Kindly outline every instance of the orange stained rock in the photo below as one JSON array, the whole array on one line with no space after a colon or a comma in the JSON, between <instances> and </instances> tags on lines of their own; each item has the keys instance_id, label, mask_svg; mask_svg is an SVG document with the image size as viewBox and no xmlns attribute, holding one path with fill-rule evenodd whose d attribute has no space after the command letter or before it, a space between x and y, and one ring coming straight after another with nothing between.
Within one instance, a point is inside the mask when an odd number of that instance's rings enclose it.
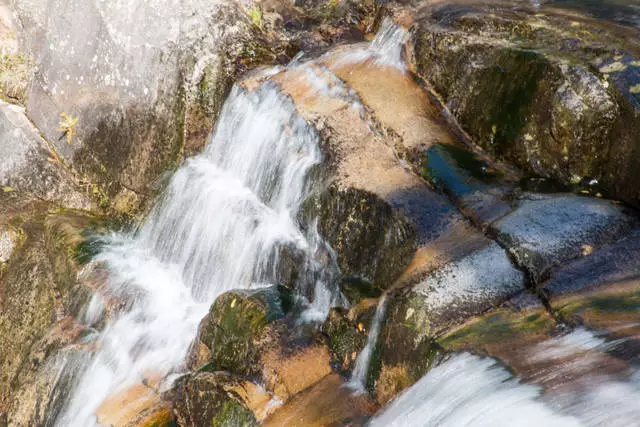
<instances>
[{"instance_id":1,"label":"orange stained rock","mask_svg":"<svg viewBox=\"0 0 640 427\"><path fill-rule=\"evenodd\" d=\"M275 395L283 401L316 383L331 373L330 361L331 357L326 346L318 345L300 349L290 350L279 348L270 349L263 357L263 375L267 388L274 390Z\"/></svg>"},{"instance_id":2,"label":"orange stained rock","mask_svg":"<svg viewBox=\"0 0 640 427\"><path fill-rule=\"evenodd\" d=\"M141 420L149 417L153 414L159 411L165 411L170 408L169 403L163 400L154 389L151 384L147 385L138 383L114 394L107 398L96 411L96 416L100 425L126 426L133 426L142 425ZM157 384L156 380L151 380L151 383Z\"/></svg>"},{"instance_id":3,"label":"orange stained rock","mask_svg":"<svg viewBox=\"0 0 640 427\"><path fill-rule=\"evenodd\" d=\"M266 427L277 427L281 426L296 427L306 427L340 425L347 423L351 425L364 425L368 416L373 415L378 408L367 394L355 394L349 389L344 386L344 379L337 374L331 374L310 388L299 394L276 411L261 424Z\"/></svg>"},{"instance_id":4,"label":"orange stained rock","mask_svg":"<svg viewBox=\"0 0 640 427\"><path fill-rule=\"evenodd\" d=\"M365 62L353 64L329 64L329 68L339 77L355 90L364 103L372 109L377 120L384 126L392 129L402 138L404 147L408 149L421 148L427 148L436 143L453 143L455 139L437 107L432 103L426 90L416 83L409 74L392 67L386 67L374 66Z\"/></svg>"}]
</instances>

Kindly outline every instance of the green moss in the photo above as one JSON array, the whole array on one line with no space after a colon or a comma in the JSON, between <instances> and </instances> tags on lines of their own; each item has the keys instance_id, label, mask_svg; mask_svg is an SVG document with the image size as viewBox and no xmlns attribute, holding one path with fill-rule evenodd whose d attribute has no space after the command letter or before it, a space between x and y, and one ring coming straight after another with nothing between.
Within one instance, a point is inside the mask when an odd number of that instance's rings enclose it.
<instances>
[{"instance_id":1,"label":"green moss","mask_svg":"<svg viewBox=\"0 0 640 427\"><path fill-rule=\"evenodd\" d=\"M628 313L640 312L640 288L636 292L620 295L605 295L589 297L582 299L578 299L563 306L559 309L564 315L571 316L579 316L590 312L595 315L619 314Z\"/></svg>"},{"instance_id":2,"label":"green moss","mask_svg":"<svg viewBox=\"0 0 640 427\"><path fill-rule=\"evenodd\" d=\"M266 326L271 322L284 316L282 300L281 295L290 296L289 292L284 288L276 286L255 291L232 291L219 296L211 308L208 319L201 333L201 341L211 349L211 360L203 370L212 371L224 370L241 375L250 375L255 374L259 371L258 363L260 352L258 342L261 338Z\"/></svg>"},{"instance_id":3,"label":"green moss","mask_svg":"<svg viewBox=\"0 0 640 427\"><path fill-rule=\"evenodd\" d=\"M529 336L546 333L554 327L555 323L551 317L539 312L528 314L522 314L509 311L499 310L482 317L463 327L436 340L443 348L450 351L477 350L481 349L484 344L496 344L524 340Z\"/></svg>"},{"instance_id":4,"label":"green moss","mask_svg":"<svg viewBox=\"0 0 640 427\"><path fill-rule=\"evenodd\" d=\"M234 400L227 400L222 406L217 413L211 420L211 427L251 427L257 425L254 415L246 408Z\"/></svg>"},{"instance_id":5,"label":"green moss","mask_svg":"<svg viewBox=\"0 0 640 427\"><path fill-rule=\"evenodd\" d=\"M260 8L256 6L254 6L247 9L247 14L251 20L253 24L260 28L262 28L262 12Z\"/></svg>"}]
</instances>

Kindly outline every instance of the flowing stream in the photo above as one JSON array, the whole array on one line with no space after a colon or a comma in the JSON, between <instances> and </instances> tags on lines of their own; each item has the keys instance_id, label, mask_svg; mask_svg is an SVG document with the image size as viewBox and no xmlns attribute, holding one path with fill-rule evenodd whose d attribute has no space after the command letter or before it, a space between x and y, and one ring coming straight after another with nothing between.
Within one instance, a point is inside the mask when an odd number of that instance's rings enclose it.
<instances>
[{"instance_id":1,"label":"flowing stream","mask_svg":"<svg viewBox=\"0 0 640 427\"><path fill-rule=\"evenodd\" d=\"M622 344L626 340L608 341L585 329L577 329L571 333L544 341L534 346L526 357L533 362L546 362L550 368L541 378L534 378L535 382L549 383L556 380L562 381L578 373L584 378L574 383L569 389L543 394L543 388L535 385L523 384L494 359L478 357L467 353L458 354L433 369L415 384L400 395L381 413L369 423L369 427L404 427L421 426L425 427L502 426L560 426L564 427L585 426L602 426L623 427L637 425L640 415L640 373L635 369L624 378L602 372L603 354Z\"/></svg>"},{"instance_id":2,"label":"flowing stream","mask_svg":"<svg viewBox=\"0 0 640 427\"><path fill-rule=\"evenodd\" d=\"M461 354L453 357L430 372L400 396L369 424L370 427L395 427L406 426L443 427L458 427L471 426L475 427L504 426L524 427L528 426L575 427L582 425L574 418L557 415L549 408L538 400L540 391L537 387L521 384L510 378L511 374L491 359L485 359L467 354Z\"/></svg>"},{"instance_id":3,"label":"flowing stream","mask_svg":"<svg viewBox=\"0 0 640 427\"><path fill-rule=\"evenodd\" d=\"M107 288L91 302L88 318L100 318L95 312L104 309L103 298L119 301L124 307L95 339L99 348L84 372L57 424L65 426L86 426L97 423L94 413L106 397L144 378L162 378L183 361L189 345L195 337L200 321L218 295L232 289L257 287L274 282L274 269L281 246L292 245L313 257L313 252L321 243L316 235L308 239L297 226L296 215L301 203L309 193L308 172L321 161L316 132L295 114L295 107L275 86L268 83L249 93L239 88L234 88L222 111L218 127L205 152L187 162L175 173L163 197L146 222L134 235L115 235L96 261L105 263L111 275ZM323 319L331 302L330 291L324 288L330 277L315 284L322 295L312 307L312 318ZM332 270L315 262L316 269Z\"/></svg>"}]
</instances>

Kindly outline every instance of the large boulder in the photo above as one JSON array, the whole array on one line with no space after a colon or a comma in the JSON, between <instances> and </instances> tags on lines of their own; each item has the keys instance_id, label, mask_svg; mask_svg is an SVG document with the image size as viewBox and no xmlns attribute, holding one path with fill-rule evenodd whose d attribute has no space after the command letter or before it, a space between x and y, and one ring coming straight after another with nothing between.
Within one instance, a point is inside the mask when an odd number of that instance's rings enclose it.
<instances>
[{"instance_id":1,"label":"large boulder","mask_svg":"<svg viewBox=\"0 0 640 427\"><path fill-rule=\"evenodd\" d=\"M632 64L637 62L637 35L606 22L595 21L573 10L569 13L555 9L539 9L522 5L516 9L508 2L495 1L491 3L434 5L426 7L414 16L416 25L409 53L413 71L431 84L456 119L478 144L496 156L515 162L527 172L556 179L565 183L596 180L613 196L635 204L639 203L637 163L639 112L640 104L638 96L632 88L640 82L640 74Z\"/></svg>"},{"instance_id":2,"label":"large boulder","mask_svg":"<svg viewBox=\"0 0 640 427\"><path fill-rule=\"evenodd\" d=\"M199 340L211 351L208 370L225 370L236 374L249 376L258 374L261 370L260 362L262 343L267 325L275 320L284 317L284 313L280 291L278 286L259 290L246 290L230 291L219 296L211 307L209 314L203 319L199 333Z\"/></svg>"},{"instance_id":3,"label":"large boulder","mask_svg":"<svg viewBox=\"0 0 640 427\"><path fill-rule=\"evenodd\" d=\"M32 56L37 69L27 95L27 112L61 159L94 185L98 198L121 211L132 210L143 197L157 189L157 181L163 172L177 166L183 152L191 155L203 146L236 74L255 63L274 58L267 48L263 34L249 19L238 3L200 1L187 3L171 0L155 3L144 2L56 1L29 0L11 3L20 24L24 50Z\"/></svg>"},{"instance_id":4,"label":"large boulder","mask_svg":"<svg viewBox=\"0 0 640 427\"><path fill-rule=\"evenodd\" d=\"M219 296L211 308L210 312L202 321L198 338L192 347L190 357L192 368L204 371L225 371L240 377L256 379L283 402L331 373L329 350L320 337L303 333L302 335L284 321L283 317L291 308L291 292L281 287L274 286L264 289L231 291Z\"/></svg>"}]
</instances>

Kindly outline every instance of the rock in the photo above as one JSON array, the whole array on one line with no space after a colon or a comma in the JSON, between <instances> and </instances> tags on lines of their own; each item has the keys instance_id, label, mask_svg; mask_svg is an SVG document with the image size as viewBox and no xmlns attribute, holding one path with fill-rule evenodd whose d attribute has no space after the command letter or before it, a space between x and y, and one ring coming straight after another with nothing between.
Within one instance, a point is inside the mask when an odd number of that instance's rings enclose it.
<instances>
[{"instance_id":1,"label":"rock","mask_svg":"<svg viewBox=\"0 0 640 427\"><path fill-rule=\"evenodd\" d=\"M332 309L322 328L323 333L328 336L328 345L333 357L333 363L337 366L339 371L346 373L352 371L358 354L359 354L366 345L367 337L364 324L368 326L370 322L365 323L357 319L350 319L344 311L340 309Z\"/></svg>"},{"instance_id":2,"label":"rock","mask_svg":"<svg viewBox=\"0 0 640 427\"><path fill-rule=\"evenodd\" d=\"M186 4L172 0L156 5L141 1L112 3L75 1L51 2L31 0L12 3L19 21L25 51L31 54L38 70L28 92L27 112L63 161L95 185L95 192L105 205L111 205L122 193L131 191L139 195L138 206L148 194L158 190L156 182L165 171L177 166L182 152L193 154L203 146L233 79L240 72L256 63L274 59L262 34L235 2L214 3L202 1ZM69 126L59 124L67 119Z\"/></svg>"},{"instance_id":3,"label":"rock","mask_svg":"<svg viewBox=\"0 0 640 427\"><path fill-rule=\"evenodd\" d=\"M287 401L292 397L316 383L331 373L330 356L327 347L321 343L299 346L294 346L290 344L270 348L261 356L262 368L262 378L267 389L273 392L280 401Z\"/></svg>"},{"instance_id":4,"label":"rock","mask_svg":"<svg viewBox=\"0 0 640 427\"><path fill-rule=\"evenodd\" d=\"M430 83L460 124L478 144L496 156L515 162L527 172L556 179L566 184L585 178L598 180L612 196L637 205L638 200L635 150L639 144L636 129L640 118L637 99L628 89L639 81L640 76L632 73L624 76L622 72L638 53L620 53L632 47L637 37L605 22L590 20L573 11L568 15L560 9L549 9L542 13L536 8L520 7L516 10L507 2L489 5L451 4L426 7L413 19L417 22L409 54L412 70ZM612 65L619 56L623 57L620 68Z\"/></svg>"},{"instance_id":5,"label":"rock","mask_svg":"<svg viewBox=\"0 0 640 427\"><path fill-rule=\"evenodd\" d=\"M390 205L371 193L351 188L342 190L332 187L317 198L307 201L304 214L318 218L318 231L325 238L337 255L337 260L342 273L350 278L364 280L374 283L376 287L383 289L391 284L406 267L416 248L416 235L414 227L406 218L394 211Z\"/></svg>"},{"instance_id":6,"label":"rock","mask_svg":"<svg viewBox=\"0 0 640 427\"><path fill-rule=\"evenodd\" d=\"M526 378L536 370L531 366L527 365L528 355L532 354L531 348L540 343L550 339L560 331L553 317L548 313L540 300L532 294L522 293L510 300L501 307L494 309L485 314L470 319L458 327L454 328L436 340L444 350L458 352L468 351L479 355L497 357L512 368L520 375Z\"/></svg>"},{"instance_id":7,"label":"rock","mask_svg":"<svg viewBox=\"0 0 640 427\"><path fill-rule=\"evenodd\" d=\"M620 239L629 232L637 220L622 207L607 200L571 195L528 195L519 200L517 211L490 225L500 243L508 248L518 265L527 270L534 283L539 283L552 268L584 255L597 248Z\"/></svg>"},{"instance_id":8,"label":"rock","mask_svg":"<svg viewBox=\"0 0 640 427\"><path fill-rule=\"evenodd\" d=\"M21 386L13 395L7 412L9 425L21 426L44 425L51 425L60 413L68 396L82 371L81 367L87 360L88 353L75 347L62 347L68 344L78 337L79 328L73 328L74 319L66 318L52 329L43 340L50 343L57 340L56 347L61 348L58 352L53 348L46 349L51 353L36 366L32 366L23 377ZM46 345L37 344L38 348L46 347Z\"/></svg>"},{"instance_id":9,"label":"rock","mask_svg":"<svg viewBox=\"0 0 640 427\"><path fill-rule=\"evenodd\" d=\"M20 235L18 232L8 225L7 225L0 230L0 265L4 265L10 258L14 250L20 243Z\"/></svg>"},{"instance_id":10,"label":"rock","mask_svg":"<svg viewBox=\"0 0 640 427\"><path fill-rule=\"evenodd\" d=\"M31 195L39 199L55 202L69 208L87 209L91 207L89 199L80 189L71 173L64 167L33 125L26 116L23 108L0 101L0 156L3 160L0 166L0 191L7 192L17 191Z\"/></svg>"},{"instance_id":11,"label":"rock","mask_svg":"<svg viewBox=\"0 0 640 427\"><path fill-rule=\"evenodd\" d=\"M91 228L90 224L100 222L92 215L80 212L49 212L50 205L43 202L33 202L10 193L0 194L0 228L8 224L21 235L20 244L15 247L11 257L0 272L0 345L3 350L0 354L0 406L7 405L13 395L20 390L24 384L48 357L69 340L47 339L48 334L66 337L67 333L56 335L54 325L68 316L78 315L83 303L77 300L79 285L77 281L79 266L75 258L79 245L84 241L83 230Z\"/></svg>"},{"instance_id":12,"label":"rock","mask_svg":"<svg viewBox=\"0 0 640 427\"><path fill-rule=\"evenodd\" d=\"M505 251L497 243L487 242L486 246L458 260L451 262L427 275L422 281L411 288L411 296L407 298L411 302L405 311L405 321L409 321L422 331L432 336L452 325L495 306L524 289L524 275L512 265Z\"/></svg>"},{"instance_id":13,"label":"rock","mask_svg":"<svg viewBox=\"0 0 640 427\"><path fill-rule=\"evenodd\" d=\"M26 92L33 73L33 64L31 58L20 50L18 39L18 30L9 2L3 2L0 7L0 98L4 101L24 105Z\"/></svg>"},{"instance_id":14,"label":"rock","mask_svg":"<svg viewBox=\"0 0 640 427\"><path fill-rule=\"evenodd\" d=\"M127 426L128 427L152 425L161 426L167 426L172 424L172 413L170 403L164 400L157 390L158 382L157 378L152 380L146 379L143 382L133 385L111 395L104 401L96 411L96 418L99 425Z\"/></svg>"},{"instance_id":15,"label":"rock","mask_svg":"<svg viewBox=\"0 0 640 427\"><path fill-rule=\"evenodd\" d=\"M344 381L338 374L332 374L295 397L276 411L261 424L265 426L281 426L285 425L308 426L345 425L365 425L366 421L377 410L377 405L365 394L355 394L345 386Z\"/></svg>"},{"instance_id":16,"label":"rock","mask_svg":"<svg viewBox=\"0 0 640 427\"><path fill-rule=\"evenodd\" d=\"M377 67L375 54L359 48L339 50L332 55L288 69L269 78L280 86L293 100L301 116L317 127L325 155L324 169L320 174L330 185L305 205L303 211L307 223L317 215L318 230L336 252L339 266L348 280L355 279L369 282L382 291L392 286L414 257L416 248L432 243L447 233L454 224L463 221L446 199L432 191L402 157L409 157L413 149L421 143L426 147L440 137L448 137L447 132L432 115L432 107L426 93L400 70L384 65ZM406 112L395 114L381 102L382 93L392 93L396 88L399 95L398 102L409 102ZM389 82L389 87L380 88L371 83L375 80ZM418 130L412 129L410 124L416 122L421 126ZM357 85L358 94L347 83ZM249 86L256 84L250 80L242 84ZM364 102L368 100L375 109Z\"/></svg>"},{"instance_id":17,"label":"rock","mask_svg":"<svg viewBox=\"0 0 640 427\"><path fill-rule=\"evenodd\" d=\"M514 183L506 178L505 173L497 168L474 153L452 144L436 144L426 151L422 169L423 176L431 182L434 186L447 194L456 204L459 210L476 224L485 227L492 222L511 212L513 208L507 199L514 190Z\"/></svg>"},{"instance_id":18,"label":"rock","mask_svg":"<svg viewBox=\"0 0 640 427\"><path fill-rule=\"evenodd\" d=\"M378 402L385 403L421 378L433 365L441 353L440 348L431 340L447 330L462 323L471 316L477 315L497 306L514 295L524 290L524 275L511 264L504 250L495 243L486 241L483 247L432 271L417 283L394 291L389 298L387 313L373 357L367 386L374 391Z\"/></svg>"},{"instance_id":19,"label":"rock","mask_svg":"<svg viewBox=\"0 0 640 427\"><path fill-rule=\"evenodd\" d=\"M199 340L209 348L212 353L207 370L225 370L240 375L258 375L261 371L260 361L261 353L260 341L264 338L263 334L268 324L285 315L280 295L281 289L275 286L268 288L253 290L240 290L227 292L218 297L200 326Z\"/></svg>"},{"instance_id":20,"label":"rock","mask_svg":"<svg viewBox=\"0 0 640 427\"><path fill-rule=\"evenodd\" d=\"M200 426L207 425L237 427L257 426L258 422L241 397L243 382L225 373L219 372L213 373L201 372L192 376L188 375L178 380L176 387L177 396L174 405L174 412L180 426Z\"/></svg>"},{"instance_id":21,"label":"rock","mask_svg":"<svg viewBox=\"0 0 640 427\"><path fill-rule=\"evenodd\" d=\"M285 314L282 307L281 297L290 298L290 294L282 287L274 286L269 288L243 291L231 291L219 296L201 325L199 338L190 350L191 366L201 362L208 356L206 363L199 369L203 371L226 371L239 376L256 378L280 400L285 401L302 390L310 386L331 373L330 358L329 351L321 339L313 336L302 336L280 320Z\"/></svg>"},{"instance_id":22,"label":"rock","mask_svg":"<svg viewBox=\"0 0 640 427\"><path fill-rule=\"evenodd\" d=\"M583 324L594 330L607 331L609 335L616 337L631 337L637 340L640 336L640 330L636 321L640 302L640 283L637 278L640 271L640 239L636 232L619 242L601 249L554 271L550 279L540 286L548 297L550 307L568 321L575 324ZM637 357L637 348L627 356Z\"/></svg>"}]
</instances>

